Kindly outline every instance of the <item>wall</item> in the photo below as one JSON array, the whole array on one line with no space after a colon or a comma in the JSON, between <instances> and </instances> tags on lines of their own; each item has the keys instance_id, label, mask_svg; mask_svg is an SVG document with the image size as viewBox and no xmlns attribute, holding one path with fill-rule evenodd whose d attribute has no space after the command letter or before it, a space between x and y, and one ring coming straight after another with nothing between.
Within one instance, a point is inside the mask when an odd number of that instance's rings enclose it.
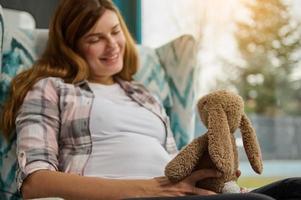
<instances>
[{"instance_id":1,"label":"wall","mask_svg":"<svg viewBox=\"0 0 301 200\"><path fill-rule=\"evenodd\" d=\"M33 15L36 21L36 24L37 28L48 28L49 21L59 0L0 0L0 4L5 8L15 9L29 12Z\"/></svg>"}]
</instances>

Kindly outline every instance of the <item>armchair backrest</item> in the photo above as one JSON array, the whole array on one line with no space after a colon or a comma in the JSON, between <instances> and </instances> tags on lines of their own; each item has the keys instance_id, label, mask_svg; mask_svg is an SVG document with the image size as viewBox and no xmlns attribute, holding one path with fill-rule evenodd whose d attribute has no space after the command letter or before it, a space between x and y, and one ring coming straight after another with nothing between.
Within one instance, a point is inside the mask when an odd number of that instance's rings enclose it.
<instances>
[{"instance_id":1,"label":"armchair backrest","mask_svg":"<svg viewBox=\"0 0 301 200\"><path fill-rule=\"evenodd\" d=\"M194 73L196 69L196 43L193 37L189 35L183 35L158 48L151 48L141 45L137 45L141 64L139 70L135 76L136 81L143 83L163 104L170 118L172 130L176 140L178 148L185 146L194 136L195 109L194 108L195 99L194 82ZM0 113L8 93L11 81L15 75L26 69L30 68L39 55L41 54L45 47L48 36L48 30L30 29L23 29L19 27L9 26L9 19L3 13L0 4L0 61L1 65L0 72ZM17 194L14 178L16 172L17 166L15 154L15 140L6 142L0 133L0 169L1 173L0 180L0 185L3 190ZM6 197L0 195L0 199L6 199Z\"/></svg>"}]
</instances>

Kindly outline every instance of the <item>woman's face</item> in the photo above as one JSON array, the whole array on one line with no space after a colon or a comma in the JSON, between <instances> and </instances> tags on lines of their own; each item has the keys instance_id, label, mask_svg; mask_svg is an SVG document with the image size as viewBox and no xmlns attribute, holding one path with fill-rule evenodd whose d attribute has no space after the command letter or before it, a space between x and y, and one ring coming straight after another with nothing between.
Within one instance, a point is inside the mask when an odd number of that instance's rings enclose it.
<instances>
[{"instance_id":1,"label":"woman's face","mask_svg":"<svg viewBox=\"0 0 301 200\"><path fill-rule=\"evenodd\" d=\"M116 13L110 10L106 10L104 13L96 23L94 27L80 39L78 45L79 51L82 56L88 64L90 69L90 74L89 81L94 82L105 84L110 84L114 83L113 75L121 71L123 67L123 59L125 47L126 40Z\"/></svg>"}]
</instances>

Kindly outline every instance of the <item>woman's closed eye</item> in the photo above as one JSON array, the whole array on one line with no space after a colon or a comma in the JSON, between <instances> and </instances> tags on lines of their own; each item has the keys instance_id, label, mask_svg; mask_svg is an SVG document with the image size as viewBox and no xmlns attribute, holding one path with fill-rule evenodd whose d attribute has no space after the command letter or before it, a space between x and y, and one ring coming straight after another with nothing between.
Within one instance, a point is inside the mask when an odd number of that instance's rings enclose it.
<instances>
[{"instance_id":1,"label":"woman's closed eye","mask_svg":"<svg viewBox=\"0 0 301 200\"><path fill-rule=\"evenodd\" d=\"M104 37L99 35L94 35L96 36L90 36L87 41L87 42L91 44L96 43L104 39Z\"/></svg>"},{"instance_id":2,"label":"woman's closed eye","mask_svg":"<svg viewBox=\"0 0 301 200\"><path fill-rule=\"evenodd\" d=\"M118 35L121 31L121 29L119 28L114 29L111 33L113 35Z\"/></svg>"}]
</instances>

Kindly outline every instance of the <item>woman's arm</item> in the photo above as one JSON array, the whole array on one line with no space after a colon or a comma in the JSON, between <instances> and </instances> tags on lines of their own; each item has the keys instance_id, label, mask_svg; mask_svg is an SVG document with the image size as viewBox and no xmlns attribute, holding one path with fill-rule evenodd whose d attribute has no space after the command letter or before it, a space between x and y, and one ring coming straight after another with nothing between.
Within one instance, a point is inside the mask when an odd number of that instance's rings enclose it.
<instances>
[{"instance_id":1,"label":"woman's arm","mask_svg":"<svg viewBox=\"0 0 301 200\"><path fill-rule=\"evenodd\" d=\"M194 187L195 183L199 180L211 177L217 177L218 175L216 171L208 170L200 170L193 173L193 174L182 181L177 183L172 183L165 177L160 177L152 179L140 180L129 180L107 179L92 177L87 177L71 174L47 170L40 170L33 173L26 178L21 189L22 194L24 199L31 198L58 197L70 200L94 199L101 200L101 199L108 200L119 199L133 197L143 197L166 196L180 196L197 194L198 195L209 195L214 193L210 191Z\"/></svg>"}]
</instances>

